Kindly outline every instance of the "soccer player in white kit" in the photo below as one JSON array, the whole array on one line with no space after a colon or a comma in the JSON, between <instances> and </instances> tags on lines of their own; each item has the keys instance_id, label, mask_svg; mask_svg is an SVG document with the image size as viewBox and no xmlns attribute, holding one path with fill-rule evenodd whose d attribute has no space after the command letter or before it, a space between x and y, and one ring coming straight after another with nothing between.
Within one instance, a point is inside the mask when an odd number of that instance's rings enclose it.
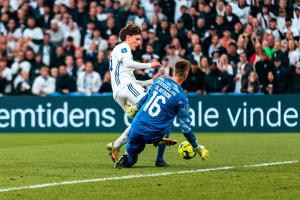
<instances>
[{"instance_id":1,"label":"soccer player in white kit","mask_svg":"<svg viewBox=\"0 0 300 200\"><path fill-rule=\"evenodd\" d=\"M135 106L141 98L145 95L147 91L143 87L147 86L152 85L153 81L152 79L144 81L140 81L136 79L133 73L135 69L139 69L156 68L161 66L158 61L154 61L150 63L141 63L134 61L131 51L136 49L142 44L141 37L141 29L134 25L128 25L122 29L119 35L122 42L115 47L111 53L109 69L111 74L111 81L113 93L113 98L130 117L134 117L134 115L137 110L134 110ZM118 152L122 145L126 143L128 135L130 129L130 125L122 134L117 140L111 143L107 144L107 148L109 151L113 161L116 162L118 159Z\"/></svg>"}]
</instances>

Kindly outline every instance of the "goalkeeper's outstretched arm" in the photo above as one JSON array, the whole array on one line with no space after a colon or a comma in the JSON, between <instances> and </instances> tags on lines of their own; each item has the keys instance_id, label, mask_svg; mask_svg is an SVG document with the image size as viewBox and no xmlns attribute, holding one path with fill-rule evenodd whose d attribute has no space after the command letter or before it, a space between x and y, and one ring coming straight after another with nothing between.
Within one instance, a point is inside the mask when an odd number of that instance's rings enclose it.
<instances>
[{"instance_id":1,"label":"goalkeeper's outstretched arm","mask_svg":"<svg viewBox=\"0 0 300 200\"><path fill-rule=\"evenodd\" d=\"M179 105L178 114L177 114L179 121L181 129L181 130L183 134L193 147L198 153L202 159L203 160L205 160L209 158L208 150L206 150L204 146L199 144L195 136L191 130L191 122L189 110L190 108L188 104L188 102L180 102Z\"/></svg>"}]
</instances>

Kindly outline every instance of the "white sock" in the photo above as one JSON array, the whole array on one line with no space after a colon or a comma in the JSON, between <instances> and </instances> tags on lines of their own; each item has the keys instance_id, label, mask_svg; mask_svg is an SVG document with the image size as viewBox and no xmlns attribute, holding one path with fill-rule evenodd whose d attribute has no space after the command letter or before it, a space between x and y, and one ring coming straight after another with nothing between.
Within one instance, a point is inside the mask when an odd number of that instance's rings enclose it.
<instances>
[{"instance_id":1,"label":"white sock","mask_svg":"<svg viewBox=\"0 0 300 200\"><path fill-rule=\"evenodd\" d=\"M119 149L125 144L126 144L128 136L131 126L130 126L128 127L127 127L123 133L121 135L115 142L114 140L114 147L118 149Z\"/></svg>"}]
</instances>

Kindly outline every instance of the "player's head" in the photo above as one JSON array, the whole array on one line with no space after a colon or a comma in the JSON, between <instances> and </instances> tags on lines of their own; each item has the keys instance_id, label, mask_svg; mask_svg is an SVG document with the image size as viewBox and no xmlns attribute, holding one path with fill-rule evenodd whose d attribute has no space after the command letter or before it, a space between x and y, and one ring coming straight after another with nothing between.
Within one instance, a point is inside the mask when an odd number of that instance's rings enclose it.
<instances>
[{"instance_id":1,"label":"player's head","mask_svg":"<svg viewBox=\"0 0 300 200\"><path fill-rule=\"evenodd\" d=\"M141 40L141 30L138 26L132 25L127 25L126 27L122 28L119 34L120 38L122 42L125 42L130 46L131 50L136 50L136 48L140 46L142 41Z\"/></svg>"},{"instance_id":2,"label":"player's head","mask_svg":"<svg viewBox=\"0 0 300 200\"><path fill-rule=\"evenodd\" d=\"M175 65L174 77L179 78L185 80L186 80L190 69L191 64L190 63L190 62L184 59L180 59L182 60L177 61Z\"/></svg>"}]
</instances>

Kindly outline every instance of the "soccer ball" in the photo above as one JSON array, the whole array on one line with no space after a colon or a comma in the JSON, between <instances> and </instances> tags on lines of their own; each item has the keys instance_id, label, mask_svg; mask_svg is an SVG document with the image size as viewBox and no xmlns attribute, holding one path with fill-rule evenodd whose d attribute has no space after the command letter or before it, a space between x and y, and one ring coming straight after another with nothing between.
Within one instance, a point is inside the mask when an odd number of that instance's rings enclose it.
<instances>
[{"instance_id":1,"label":"soccer ball","mask_svg":"<svg viewBox=\"0 0 300 200\"><path fill-rule=\"evenodd\" d=\"M181 143L178 148L178 153L181 158L186 159L191 159L195 157L196 153L193 148L191 144L187 141L185 141Z\"/></svg>"}]
</instances>

